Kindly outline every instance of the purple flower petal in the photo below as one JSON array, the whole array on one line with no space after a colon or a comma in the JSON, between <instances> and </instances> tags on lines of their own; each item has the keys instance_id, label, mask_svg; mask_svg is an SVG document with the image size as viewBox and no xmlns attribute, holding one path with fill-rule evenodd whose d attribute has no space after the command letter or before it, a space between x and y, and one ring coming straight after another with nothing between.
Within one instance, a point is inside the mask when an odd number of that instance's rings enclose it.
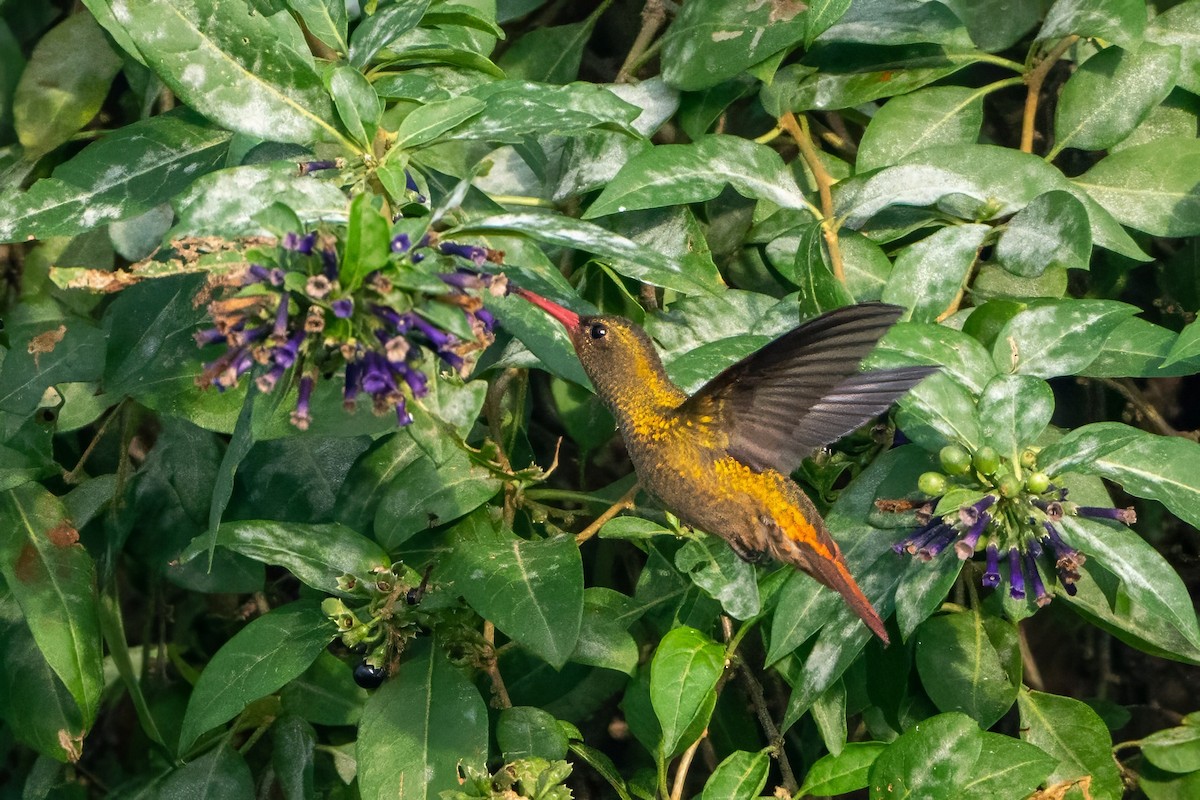
<instances>
[{"instance_id":1,"label":"purple flower petal","mask_svg":"<svg viewBox=\"0 0 1200 800\"><path fill-rule=\"evenodd\" d=\"M1025 582L1021 563L1020 554L1017 548L1013 547L1009 551L1010 583L1010 597L1015 600L1021 600L1025 598Z\"/></svg>"}]
</instances>

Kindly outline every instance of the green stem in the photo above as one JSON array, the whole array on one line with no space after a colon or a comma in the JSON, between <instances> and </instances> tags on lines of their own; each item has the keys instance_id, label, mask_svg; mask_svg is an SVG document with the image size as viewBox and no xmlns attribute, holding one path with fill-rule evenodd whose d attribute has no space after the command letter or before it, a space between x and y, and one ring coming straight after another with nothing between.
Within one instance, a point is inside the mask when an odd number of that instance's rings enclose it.
<instances>
[{"instance_id":1,"label":"green stem","mask_svg":"<svg viewBox=\"0 0 1200 800\"><path fill-rule=\"evenodd\" d=\"M529 489L524 492L524 496L529 499L539 501L547 501L562 500L608 506L614 501L598 497L588 493L576 491L545 488L547 489Z\"/></svg>"},{"instance_id":2,"label":"green stem","mask_svg":"<svg viewBox=\"0 0 1200 800\"><path fill-rule=\"evenodd\" d=\"M952 63L989 63L1006 68L1018 73L1024 73L1026 69L1024 65L1006 58L990 54L974 52L970 53L947 53L946 58Z\"/></svg>"}]
</instances>

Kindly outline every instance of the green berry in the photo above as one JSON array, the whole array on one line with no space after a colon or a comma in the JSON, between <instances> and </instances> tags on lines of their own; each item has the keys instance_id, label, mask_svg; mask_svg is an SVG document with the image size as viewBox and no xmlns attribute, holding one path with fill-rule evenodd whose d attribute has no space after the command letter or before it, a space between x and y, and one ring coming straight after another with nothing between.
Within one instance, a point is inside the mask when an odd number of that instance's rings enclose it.
<instances>
[{"instance_id":1,"label":"green berry","mask_svg":"<svg viewBox=\"0 0 1200 800\"><path fill-rule=\"evenodd\" d=\"M939 458L944 471L948 474L955 475L963 475L969 471L971 464L971 457L965 448L956 444L951 444L942 448L939 454Z\"/></svg>"},{"instance_id":2,"label":"green berry","mask_svg":"<svg viewBox=\"0 0 1200 800\"><path fill-rule=\"evenodd\" d=\"M976 451L973 457L973 463L976 470L985 475L993 475L999 467L1000 463L999 455L993 447L985 446Z\"/></svg>"},{"instance_id":3,"label":"green berry","mask_svg":"<svg viewBox=\"0 0 1200 800\"><path fill-rule=\"evenodd\" d=\"M1005 474L997 482L997 487L1001 496L1005 498L1012 498L1017 496L1021 491L1021 483L1012 474Z\"/></svg>"},{"instance_id":4,"label":"green berry","mask_svg":"<svg viewBox=\"0 0 1200 800\"><path fill-rule=\"evenodd\" d=\"M1037 454L1032 448L1028 448L1023 450L1020 457L1021 465L1026 468L1032 469L1036 466L1037 460Z\"/></svg>"},{"instance_id":5,"label":"green berry","mask_svg":"<svg viewBox=\"0 0 1200 800\"><path fill-rule=\"evenodd\" d=\"M1041 494L1045 492L1049 489L1051 481L1049 476L1044 472L1038 471L1029 475L1026 481L1026 487L1028 491L1034 494Z\"/></svg>"},{"instance_id":6,"label":"green berry","mask_svg":"<svg viewBox=\"0 0 1200 800\"><path fill-rule=\"evenodd\" d=\"M918 487L921 492L930 496L940 496L945 493L947 486L946 476L938 472L931 471L921 474L918 480Z\"/></svg>"}]
</instances>

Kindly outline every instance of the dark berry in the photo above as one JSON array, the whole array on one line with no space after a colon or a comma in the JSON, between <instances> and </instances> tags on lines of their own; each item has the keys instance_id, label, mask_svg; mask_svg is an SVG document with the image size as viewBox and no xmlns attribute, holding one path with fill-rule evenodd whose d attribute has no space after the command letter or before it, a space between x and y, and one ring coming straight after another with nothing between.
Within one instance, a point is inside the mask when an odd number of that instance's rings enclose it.
<instances>
[{"instance_id":1,"label":"dark berry","mask_svg":"<svg viewBox=\"0 0 1200 800\"><path fill-rule=\"evenodd\" d=\"M353 675L355 682L361 687L367 689L374 689L379 687L383 682L387 675L385 669L375 666L363 661L355 667Z\"/></svg>"}]
</instances>

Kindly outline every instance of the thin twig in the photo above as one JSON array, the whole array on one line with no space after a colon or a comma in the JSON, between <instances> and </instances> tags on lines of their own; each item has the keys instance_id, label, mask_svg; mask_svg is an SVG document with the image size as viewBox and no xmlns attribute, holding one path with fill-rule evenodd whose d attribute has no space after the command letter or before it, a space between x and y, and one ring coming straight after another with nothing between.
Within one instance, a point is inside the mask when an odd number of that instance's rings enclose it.
<instances>
[{"instance_id":1,"label":"thin twig","mask_svg":"<svg viewBox=\"0 0 1200 800\"><path fill-rule=\"evenodd\" d=\"M504 450L502 423L502 406L504 396L517 371L511 368L503 371L488 385L484 407L490 437L495 444L496 459L500 467L507 473L512 473L511 464ZM511 527L515 516L517 486L513 481L506 481L504 488L504 506L503 513L506 527Z\"/></svg>"},{"instance_id":2,"label":"thin twig","mask_svg":"<svg viewBox=\"0 0 1200 800\"><path fill-rule=\"evenodd\" d=\"M796 795L799 787L787 756L782 735L774 723L766 704L765 696L761 685L750 669L744 662L740 662L738 671L739 677L747 694L750 698L760 725L768 739L774 755L778 762L784 786L792 796Z\"/></svg>"},{"instance_id":3,"label":"thin twig","mask_svg":"<svg viewBox=\"0 0 1200 800\"><path fill-rule=\"evenodd\" d=\"M108 414L103 421L80 457L75 467L63 476L64 481L69 484L76 484L79 480L79 475L89 457L107 430L113 419L119 416L118 412L124 407L125 400L110 409Z\"/></svg>"},{"instance_id":4,"label":"thin twig","mask_svg":"<svg viewBox=\"0 0 1200 800\"><path fill-rule=\"evenodd\" d=\"M676 770L674 784L670 796L670 800L682 800L683 792L687 774L694 756L701 743L707 736L708 731L706 729L681 756Z\"/></svg>"},{"instance_id":5,"label":"thin twig","mask_svg":"<svg viewBox=\"0 0 1200 800\"><path fill-rule=\"evenodd\" d=\"M1029 646L1024 626L1017 626L1019 648L1023 665L1024 682L1031 688L1038 691L1044 691L1044 683L1040 670Z\"/></svg>"},{"instance_id":6,"label":"thin twig","mask_svg":"<svg viewBox=\"0 0 1200 800\"><path fill-rule=\"evenodd\" d=\"M1182 432L1176 429L1167 421L1153 404L1145 398L1135 385L1126 379L1100 378L1100 383L1122 395L1138 414L1145 421L1161 435L1182 437L1195 440L1196 436L1195 432L1190 433Z\"/></svg>"},{"instance_id":7,"label":"thin twig","mask_svg":"<svg viewBox=\"0 0 1200 800\"><path fill-rule=\"evenodd\" d=\"M576 545L581 545L597 533L602 526L622 511L632 507L634 499L641 488L640 482L635 482L626 493L576 536Z\"/></svg>"},{"instance_id":8,"label":"thin twig","mask_svg":"<svg viewBox=\"0 0 1200 800\"><path fill-rule=\"evenodd\" d=\"M1060 41L1025 77L1027 92L1023 115L1020 148L1021 152L1032 153L1035 118L1043 84L1051 68L1080 37L1071 34Z\"/></svg>"},{"instance_id":9,"label":"thin twig","mask_svg":"<svg viewBox=\"0 0 1200 800\"><path fill-rule=\"evenodd\" d=\"M485 620L483 634L485 640L489 646L490 651L487 656L486 671L490 679L497 707L503 709L512 707L512 703L498 668L498 656L495 646L495 627L493 623Z\"/></svg>"},{"instance_id":10,"label":"thin twig","mask_svg":"<svg viewBox=\"0 0 1200 800\"><path fill-rule=\"evenodd\" d=\"M798 119L792 112L788 112L779 118L780 125L792 136L800 150L802 156L816 182L820 199L822 219L820 223L829 254L833 274L840 284L846 286L846 278L837 235L831 190L833 180L821 162L817 151L813 143L806 118L802 116Z\"/></svg>"},{"instance_id":11,"label":"thin twig","mask_svg":"<svg viewBox=\"0 0 1200 800\"><path fill-rule=\"evenodd\" d=\"M664 0L647 0L642 10L641 15L642 22L641 27L615 79L615 83L628 83L632 78L638 61L648 49L659 29L665 21L667 14Z\"/></svg>"}]
</instances>

